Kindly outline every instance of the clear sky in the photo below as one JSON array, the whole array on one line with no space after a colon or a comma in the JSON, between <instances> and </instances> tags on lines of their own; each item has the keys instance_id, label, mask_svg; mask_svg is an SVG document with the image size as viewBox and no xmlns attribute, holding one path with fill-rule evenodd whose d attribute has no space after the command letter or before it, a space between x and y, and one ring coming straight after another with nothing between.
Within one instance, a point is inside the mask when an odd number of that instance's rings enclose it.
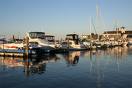
<instances>
[{"instance_id":1,"label":"clear sky","mask_svg":"<svg viewBox=\"0 0 132 88\"><path fill-rule=\"evenodd\" d=\"M58 37L60 36L64 36L68 33L75 33L73 32L80 34L86 34L90 32L89 27L90 16L92 19L92 24L95 25L99 25L103 28L96 28L96 32L100 33L107 30L114 30L113 28L116 26L123 26L127 27L127 29L131 30L132 28L132 0L0 0L0 35L4 35L3 34L7 35L14 34L18 35L22 35L26 32L33 31L44 31L44 32L52 34ZM100 15L98 17L99 19L97 20L96 10L96 6L98 2ZM91 31L94 32L93 28Z\"/></svg>"}]
</instances>

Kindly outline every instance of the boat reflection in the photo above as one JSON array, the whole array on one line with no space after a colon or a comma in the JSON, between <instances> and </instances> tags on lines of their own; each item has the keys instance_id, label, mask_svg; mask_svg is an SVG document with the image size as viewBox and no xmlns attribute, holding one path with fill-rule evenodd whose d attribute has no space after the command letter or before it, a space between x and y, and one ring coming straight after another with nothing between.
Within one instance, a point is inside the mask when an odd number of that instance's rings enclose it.
<instances>
[{"instance_id":1,"label":"boat reflection","mask_svg":"<svg viewBox=\"0 0 132 88\"><path fill-rule=\"evenodd\" d=\"M24 67L24 72L26 76L28 76L38 73L36 74L41 74L45 72L46 70L46 63L42 63L41 60L25 59L24 58L24 63L23 61ZM30 60L31 60L31 61L30 62Z\"/></svg>"},{"instance_id":2,"label":"boat reflection","mask_svg":"<svg viewBox=\"0 0 132 88\"><path fill-rule=\"evenodd\" d=\"M92 58L94 56L98 57L102 57L103 55L108 56L109 56L114 59L121 59L119 60L124 59L125 59L128 54L131 55L132 53L132 47L126 47L128 46L124 47L119 47L109 48L106 50L92 50L94 51L81 52L81 56L85 57L89 57Z\"/></svg>"},{"instance_id":3,"label":"boat reflection","mask_svg":"<svg viewBox=\"0 0 132 88\"><path fill-rule=\"evenodd\" d=\"M80 51L76 51L78 52L71 52L67 54L63 55L64 58L68 67L71 66L73 66L77 65L79 61Z\"/></svg>"},{"instance_id":4,"label":"boat reflection","mask_svg":"<svg viewBox=\"0 0 132 88\"><path fill-rule=\"evenodd\" d=\"M112 64L114 67L115 65L115 71L119 72L120 70L120 65L121 65L127 61L127 57L128 55L132 55L132 47L116 47L114 48L108 48L107 50L103 50L85 51L81 51L70 52L66 54L59 54L38 56L33 58L18 58L4 57L0 57L0 65L3 70L11 68L11 69L18 68L23 68L23 71L26 76L30 76L36 74L41 74L45 73L46 69L46 65L51 62L56 62L61 59L65 60L67 66L77 66L79 62L79 58L85 58L89 60L82 60L85 61L90 61L87 63L90 63L90 72L96 72L97 70L101 71L105 68L102 66L108 66ZM103 77L103 72L98 72L102 75L100 76ZM101 68L100 66L101 64Z\"/></svg>"},{"instance_id":5,"label":"boat reflection","mask_svg":"<svg viewBox=\"0 0 132 88\"><path fill-rule=\"evenodd\" d=\"M8 57L4 58L6 57L1 57L0 60L0 65L4 66L6 68L16 68L24 66L23 65L23 58L14 58Z\"/></svg>"},{"instance_id":6,"label":"boat reflection","mask_svg":"<svg viewBox=\"0 0 132 88\"><path fill-rule=\"evenodd\" d=\"M16 68L20 68L18 67L23 68L25 69L23 71L26 76L30 76L36 74L43 74L46 70L46 64L52 62L57 62L55 61L60 60L58 59L60 58L55 55L46 55L44 56L32 58L15 58L5 57L7 58L1 57L0 60L0 64L2 68L3 66L3 69L7 69L11 68L9 69Z\"/></svg>"}]
</instances>

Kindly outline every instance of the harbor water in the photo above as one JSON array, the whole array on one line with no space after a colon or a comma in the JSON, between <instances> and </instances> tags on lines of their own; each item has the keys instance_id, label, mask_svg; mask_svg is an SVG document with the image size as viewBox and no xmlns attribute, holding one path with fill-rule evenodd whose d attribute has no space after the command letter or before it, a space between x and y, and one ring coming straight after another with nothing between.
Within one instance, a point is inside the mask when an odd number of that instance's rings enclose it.
<instances>
[{"instance_id":1,"label":"harbor water","mask_svg":"<svg viewBox=\"0 0 132 88\"><path fill-rule=\"evenodd\" d=\"M130 47L117 47L113 48L109 48L106 50L102 50L82 51L78 51L60 54L46 55L29 58L18 58L4 57L0 57L0 88L132 88L132 48Z\"/></svg>"}]
</instances>

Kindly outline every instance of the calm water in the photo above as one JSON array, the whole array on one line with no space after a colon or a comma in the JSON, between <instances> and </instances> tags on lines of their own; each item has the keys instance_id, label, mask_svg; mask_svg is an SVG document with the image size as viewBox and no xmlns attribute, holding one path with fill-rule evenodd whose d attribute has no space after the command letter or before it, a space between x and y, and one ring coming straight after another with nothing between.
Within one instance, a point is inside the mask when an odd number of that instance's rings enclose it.
<instances>
[{"instance_id":1,"label":"calm water","mask_svg":"<svg viewBox=\"0 0 132 88\"><path fill-rule=\"evenodd\" d=\"M0 60L0 88L132 88L132 48L128 47L130 48L124 47L126 48L119 47L121 48L117 47L116 48L103 51L103 50L94 51L88 52L90 51L83 52L85 51L79 52L70 52L69 54L65 54L47 55L41 57L33 58L28 60L21 58L5 58L1 57Z\"/></svg>"}]
</instances>

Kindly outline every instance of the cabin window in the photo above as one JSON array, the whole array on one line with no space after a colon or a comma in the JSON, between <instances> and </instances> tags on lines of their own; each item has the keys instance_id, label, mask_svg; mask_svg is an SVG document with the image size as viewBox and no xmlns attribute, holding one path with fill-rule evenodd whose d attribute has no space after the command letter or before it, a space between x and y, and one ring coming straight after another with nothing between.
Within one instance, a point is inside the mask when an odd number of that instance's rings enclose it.
<instances>
[{"instance_id":1,"label":"cabin window","mask_svg":"<svg viewBox=\"0 0 132 88\"><path fill-rule=\"evenodd\" d=\"M67 44L71 45L73 43L71 42L62 42L62 45L67 45Z\"/></svg>"},{"instance_id":2,"label":"cabin window","mask_svg":"<svg viewBox=\"0 0 132 88\"><path fill-rule=\"evenodd\" d=\"M29 42L29 45L38 45L38 42Z\"/></svg>"},{"instance_id":3,"label":"cabin window","mask_svg":"<svg viewBox=\"0 0 132 88\"><path fill-rule=\"evenodd\" d=\"M69 42L69 45L72 45L72 42Z\"/></svg>"},{"instance_id":4,"label":"cabin window","mask_svg":"<svg viewBox=\"0 0 132 88\"><path fill-rule=\"evenodd\" d=\"M67 44L67 42L62 42L63 45Z\"/></svg>"},{"instance_id":5,"label":"cabin window","mask_svg":"<svg viewBox=\"0 0 132 88\"><path fill-rule=\"evenodd\" d=\"M66 40L69 40L67 39L72 40L73 38L73 36L66 36Z\"/></svg>"},{"instance_id":6,"label":"cabin window","mask_svg":"<svg viewBox=\"0 0 132 88\"><path fill-rule=\"evenodd\" d=\"M132 38L132 35L127 35L127 38Z\"/></svg>"},{"instance_id":7,"label":"cabin window","mask_svg":"<svg viewBox=\"0 0 132 88\"><path fill-rule=\"evenodd\" d=\"M39 38L44 39L45 38L45 34L42 32L32 32L28 35L32 38Z\"/></svg>"},{"instance_id":8,"label":"cabin window","mask_svg":"<svg viewBox=\"0 0 132 88\"><path fill-rule=\"evenodd\" d=\"M49 36L45 36L45 39L49 41L50 42L54 42L55 38L56 37Z\"/></svg>"},{"instance_id":9,"label":"cabin window","mask_svg":"<svg viewBox=\"0 0 132 88\"><path fill-rule=\"evenodd\" d=\"M75 36L75 39L78 39L78 36Z\"/></svg>"}]
</instances>

